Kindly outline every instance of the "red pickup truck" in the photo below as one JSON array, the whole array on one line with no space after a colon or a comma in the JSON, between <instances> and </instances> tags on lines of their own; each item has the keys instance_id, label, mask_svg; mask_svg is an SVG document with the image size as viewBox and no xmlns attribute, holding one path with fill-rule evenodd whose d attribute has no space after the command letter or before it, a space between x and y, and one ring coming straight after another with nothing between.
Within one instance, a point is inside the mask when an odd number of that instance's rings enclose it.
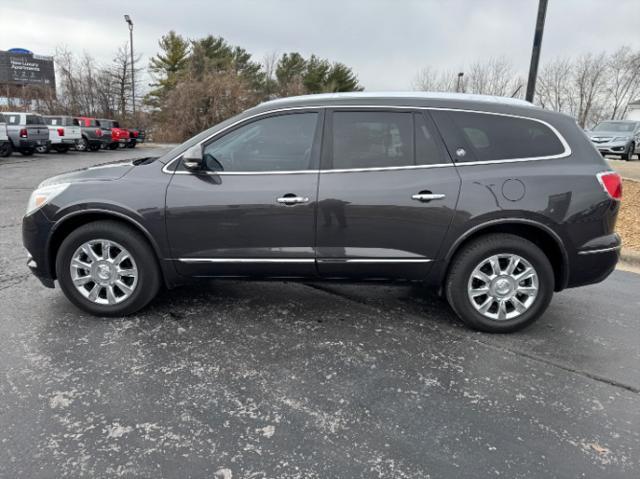
<instances>
[{"instance_id":1,"label":"red pickup truck","mask_svg":"<svg viewBox=\"0 0 640 479\"><path fill-rule=\"evenodd\" d=\"M98 119L102 130L107 137L111 136L111 142L106 146L111 149L115 149L119 147L125 147L129 144L130 136L128 129L120 128L118 121L107 119Z\"/></svg>"}]
</instances>

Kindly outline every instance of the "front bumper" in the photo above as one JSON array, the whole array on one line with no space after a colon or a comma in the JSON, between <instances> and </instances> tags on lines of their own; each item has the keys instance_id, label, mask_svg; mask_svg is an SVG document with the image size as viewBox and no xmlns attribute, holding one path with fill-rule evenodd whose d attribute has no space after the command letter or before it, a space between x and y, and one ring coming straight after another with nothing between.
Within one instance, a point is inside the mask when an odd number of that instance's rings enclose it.
<instances>
[{"instance_id":1,"label":"front bumper","mask_svg":"<svg viewBox=\"0 0 640 479\"><path fill-rule=\"evenodd\" d=\"M622 155L628 150L629 146L629 142L614 142L602 143L592 142L593 144L599 152L607 154Z\"/></svg>"},{"instance_id":2,"label":"front bumper","mask_svg":"<svg viewBox=\"0 0 640 479\"><path fill-rule=\"evenodd\" d=\"M54 284L55 273L47 252L50 233L53 224L45 215L42 210L38 210L30 215L23 218L22 227L23 246L28 250L28 256L27 265L31 272L41 281L44 286L52 288Z\"/></svg>"}]
</instances>

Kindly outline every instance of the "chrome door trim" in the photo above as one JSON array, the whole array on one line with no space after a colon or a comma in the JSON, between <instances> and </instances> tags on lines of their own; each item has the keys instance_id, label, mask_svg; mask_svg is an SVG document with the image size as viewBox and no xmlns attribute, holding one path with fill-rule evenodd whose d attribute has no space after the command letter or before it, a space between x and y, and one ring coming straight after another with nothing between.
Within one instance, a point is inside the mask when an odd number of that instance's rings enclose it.
<instances>
[{"instance_id":1,"label":"chrome door trim","mask_svg":"<svg viewBox=\"0 0 640 479\"><path fill-rule=\"evenodd\" d=\"M324 263L428 263L433 261L432 259L420 258L422 259L406 258L319 258L317 260L314 258L178 258L177 261L190 264L199 263L228 263L232 264L247 263L251 264L262 263L311 263L315 262Z\"/></svg>"},{"instance_id":2,"label":"chrome door trim","mask_svg":"<svg viewBox=\"0 0 640 479\"><path fill-rule=\"evenodd\" d=\"M206 174L219 175L262 175L285 174L299 174L338 173L414 169L493 164L511 163L548 160L565 158L572 154L572 150L563 135L551 124L543 120L526 116L460 108L387 105L309 105L297 107L290 107L264 111L241 119L212 134L206 138L196 143L200 145L222 135L228 130L240 124L263 116L290 111L330 109L374 109L387 110L391 109L429 111L429 110L463 112L512 117L537 122L546 126L557 136L564 148L563 153L539 157L531 157L482 161L434 164L430 165L413 165L397 167L384 167L326 170L314 170L266 171L244 172L235 171L225 172L201 172ZM183 151L165 164L162 169L162 173L173 174L184 174L191 175L195 173L187 171L175 171L169 170L170 166L179 159L184 152Z\"/></svg>"},{"instance_id":3,"label":"chrome door trim","mask_svg":"<svg viewBox=\"0 0 640 479\"><path fill-rule=\"evenodd\" d=\"M397 258L395 259L389 258L324 258L318 258L318 263L428 263L433 261L432 259L428 259L424 258L420 259L408 258Z\"/></svg>"},{"instance_id":4,"label":"chrome door trim","mask_svg":"<svg viewBox=\"0 0 640 479\"><path fill-rule=\"evenodd\" d=\"M230 263L234 264L243 263L311 263L315 262L315 258L178 258L178 261L184 263Z\"/></svg>"}]
</instances>

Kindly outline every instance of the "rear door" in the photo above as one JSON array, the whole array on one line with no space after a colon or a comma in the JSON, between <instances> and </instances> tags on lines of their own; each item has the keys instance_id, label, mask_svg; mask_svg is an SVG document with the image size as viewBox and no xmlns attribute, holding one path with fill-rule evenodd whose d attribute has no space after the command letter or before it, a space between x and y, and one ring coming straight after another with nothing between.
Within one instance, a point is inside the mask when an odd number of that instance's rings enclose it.
<instances>
[{"instance_id":1,"label":"rear door","mask_svg":"<svg viewBox=\"0 0 640 479\"><path fill-rule=\"evenodd\" d=\"M166 222L173 257L180 273L192 276L308 276L316 274L314 241L320 135L322 124L322 111L310 109L284 114L268 114L245 122L205 143L203 148L204 168L193 173L179 165L168 187L166 198Z\"/></svg>"},{"instance_id":2,"label":"rear door","mask_svg":"<svg viewBox=\"0 0 640 479\"><path fill-rule=\"evenodd\" d=\"M431 263L436 257L452 220L460 188L460 179L428 114L420 110L380 109L334 109L328 113L323 146L322 168L319 182L317 244L319 274L328 277L366 277L423 279L427 275Z\"/></svg>"}]
</instances>

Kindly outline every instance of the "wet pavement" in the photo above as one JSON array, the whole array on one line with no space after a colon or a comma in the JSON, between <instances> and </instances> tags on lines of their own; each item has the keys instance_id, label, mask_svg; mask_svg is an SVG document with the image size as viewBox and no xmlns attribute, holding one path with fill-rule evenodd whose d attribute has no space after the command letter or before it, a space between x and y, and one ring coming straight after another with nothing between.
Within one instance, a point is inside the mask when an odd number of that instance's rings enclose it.
<instances>
[{"instance_id":1,"label":"wet pavement","mask_svg":"<svg viewBox=\"0 0 640 479\"><path fill-rule=\"evenodd\" d=\"M20 237L20 222L30 190L44 177L76 167L154 152L145 150L38 156L28 159L14 156L0 164L0 478L103 477L260 478L451 477L639 477L640 468L640 275L617 271L605 283L557 294L544 318L525 331L510 335L488 335L464 329L441 299L418 286L356 285L319 283L204 281L161 294L151 306L131 318L106 320L91 317L75 309L58 290L45 289L27 272Z\"/></svg>"}]
</instances>

